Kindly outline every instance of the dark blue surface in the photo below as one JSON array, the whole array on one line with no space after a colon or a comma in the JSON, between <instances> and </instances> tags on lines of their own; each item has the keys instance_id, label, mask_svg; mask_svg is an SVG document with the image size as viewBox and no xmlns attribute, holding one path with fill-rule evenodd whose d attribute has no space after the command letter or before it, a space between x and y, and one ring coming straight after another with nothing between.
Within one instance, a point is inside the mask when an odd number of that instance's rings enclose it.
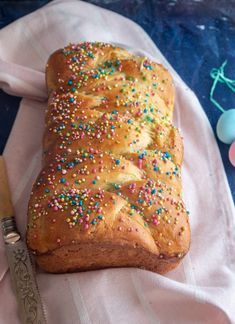
<instances>
[{"instance_id":1,"label":"dark blue surface","mask_svg":"<svg viewBox=\"0 0 235 324\"><path fill-rule=\"evenodd\" d=\"M133 20L143 27L178 73L188 85L197 95L205 111L214 130L220 113L212 104L209 100L209 93L212 83L209 75L210 71L213 67L219 67L225 59L229 59L225 71L226 75L235 80L235 0L164 0L128 0L90 0L86 2L93 3L121 14ZM5 6L0 1L0 26L2 27L17 18L34 10L49 1L5 1ZM0 92L1 108L0 141L1 148L2 150L7 136L17 108L19 100L1 93ZM228 159L228 150L229 146L218 142L227 175L234 199L235 199L235 168L233 168ZM235 95L231 92L223 85L219 85L216 91L216 97L222 106L226 108L235 108ZM6 112L7 106L11 106L11 109ZM9 111L15 111L10 115Z\"/></svg>"}]
</instances>

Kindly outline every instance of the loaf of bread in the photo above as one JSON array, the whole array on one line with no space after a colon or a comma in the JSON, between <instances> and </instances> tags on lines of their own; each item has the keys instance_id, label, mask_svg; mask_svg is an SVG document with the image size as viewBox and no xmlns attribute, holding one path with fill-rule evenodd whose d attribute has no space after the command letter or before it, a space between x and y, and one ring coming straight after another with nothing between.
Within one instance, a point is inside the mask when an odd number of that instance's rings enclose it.
<instances>
[{"instance_id":1,"label":"loaf of bread","mask_svg":"<svg viewBox=\"0 0 235 324\"><path fill-rule=\"evenodd\" d=\"M38 265L46 271L57 273L98 269L110 267L137 267L164 274L177 266L189 249L190 239L190 230L187 211L181 197L181 167L183 156L183 145L181 136L177 128L172 125L174 101L174 87L171 76L165 68L145 57L139 57L123 49L110 44L85 42L77 45L71 44L57 51L50 56L46 69L46 79L49 97L45 120L43 168L34 184L29 202L28 215L27 244L35 255Z\"/></svg>"}]
</instances>

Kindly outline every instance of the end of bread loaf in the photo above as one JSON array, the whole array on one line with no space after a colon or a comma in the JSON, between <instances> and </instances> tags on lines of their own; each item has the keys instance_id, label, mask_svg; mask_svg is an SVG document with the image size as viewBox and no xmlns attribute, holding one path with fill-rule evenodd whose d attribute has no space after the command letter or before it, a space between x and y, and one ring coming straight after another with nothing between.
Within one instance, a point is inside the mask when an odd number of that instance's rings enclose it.
<instances>
[{"instance_id":1,"label":"end of bread loaf","mask_svg":"<svg viewBox=\"0 0 235 324\"><path fill-rule=\"evenodd\" d=\"M183 157L183 145L182 138L178 130L172 123L175 92L171 75L163 66L153 62L145 57L138 57L121 48L116 47L110 44L85 42L77 45L72 44L53 53L49 59L46 69L46 80L49 98L45 121L46 125L43 142L44 147L43 168L34 184L29 204L28 217L27 244L35 255L39 266L49 272L58 273L99 269L110 267L137 267L160 273L165 273L175 268L180 262L189 249L190 233L188 214L182 199L181 168Z\"/></svg>"}]
</instances>

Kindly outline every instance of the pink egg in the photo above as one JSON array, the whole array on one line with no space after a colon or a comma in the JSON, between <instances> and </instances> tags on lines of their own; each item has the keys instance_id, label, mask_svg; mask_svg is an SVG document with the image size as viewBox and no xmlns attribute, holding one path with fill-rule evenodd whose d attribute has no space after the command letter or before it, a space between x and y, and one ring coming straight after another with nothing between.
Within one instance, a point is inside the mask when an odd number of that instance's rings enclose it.
<instances>
[{"instance_id":1,"label":"pink egg","mask_svg":"<svg viewBox=\"0 0 235 324\"><path fill-rule=\"evenodd\" d=\"M235 140L231 145L229 151L229 159L232 165L235 167Z\"/></svg>"}]
</instances>

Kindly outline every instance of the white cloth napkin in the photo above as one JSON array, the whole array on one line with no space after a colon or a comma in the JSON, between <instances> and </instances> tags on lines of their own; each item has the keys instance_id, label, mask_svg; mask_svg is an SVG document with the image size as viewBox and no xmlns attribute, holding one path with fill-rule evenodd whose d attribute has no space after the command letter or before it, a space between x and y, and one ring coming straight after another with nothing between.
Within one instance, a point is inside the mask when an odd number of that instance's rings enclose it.
<instances>
[{"instance_id":1,"label":"white cloth napkin","mask_svg":"<svg viewBox=\"0 0 235 324\"><path fill-rule=\"evenodd\" d=\"M158 62L163 63L173 75L176 86L175 124L180 127L184 137L185 153L183 172L184 197L189 210L192 233L191 250L177 269L165 276L138 269L112 269L61 275L46 274L39 271L37 278L48 322L54 324L110 324L203 323L235 323L235 213L231 195L216 142L212 130L200 104L193 92L186 86L144 31L137 25L124 17L84 2L73 0L58 0L50 3L41 9L13 23L0 31L0 87L9 93L23 96L18 114L4 153L7 165L12 197L16 212L17 222L21 232L25 233L27 205L32 184L40 169L41 147L46 99L44 72L46 61L53 51L71 42L79 42L85 40L121 43L134 49L146 52ZM0 238L0 323L18 324L17 305L11 289L8 267L5 259L2 238Z\"/></svg>"}]
</instances>

